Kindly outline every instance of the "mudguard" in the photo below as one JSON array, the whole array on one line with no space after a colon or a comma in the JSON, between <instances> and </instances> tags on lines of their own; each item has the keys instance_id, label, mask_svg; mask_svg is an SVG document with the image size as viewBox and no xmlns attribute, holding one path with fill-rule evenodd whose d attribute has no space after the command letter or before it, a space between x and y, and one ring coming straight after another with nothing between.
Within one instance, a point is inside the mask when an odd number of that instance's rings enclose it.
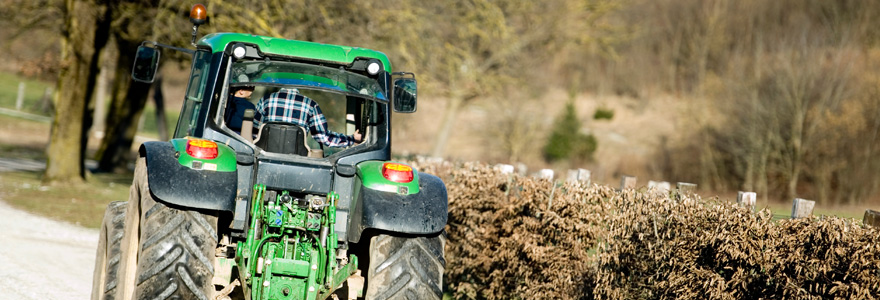
<instances>
[{"instance_id":1,"label":"mudguard","mask_svg":"<svg viewBox=\"0 0 880 300\"><path fill-rule=\"evenodd\" d=\"M149 188L152 195L162 201L173 205L201 209L225 211L234 212L237 183L237 170L227 171L219 171L204 169L195 169L181 164L178 158L181 154L171 142L146 142L139 149L140 155L146 158ZM225 148L225 145L218 145Z\"/></svg>"},{"instance_id":2,"label":"mudguard","mask_svg":"<svg viewBox=\"0 0 880 300\"><path fill-rule=\"evenodd\" d=\"M446 187L440 178L430 174L419 173L419 192L414 194L404 194L373 189L361 185L357 192L355 209L351 216L351 223L347 239L351 242L358 242L364 230L368 228L410 234L428 234L440 232L446 225L448 214L448 200Z\"/></svg>"}]
</instances>

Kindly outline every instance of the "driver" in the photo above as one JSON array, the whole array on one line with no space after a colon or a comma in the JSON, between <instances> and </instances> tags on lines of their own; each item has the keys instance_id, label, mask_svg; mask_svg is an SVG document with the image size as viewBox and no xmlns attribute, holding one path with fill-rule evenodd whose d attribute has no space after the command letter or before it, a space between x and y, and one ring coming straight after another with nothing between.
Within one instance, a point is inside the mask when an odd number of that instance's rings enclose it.
<instances>
[{"instance_id":1,"label":"driver","mask_svg":"<svg viewBox=\"0 0 880 300\"><path fill-rule=\"evenodd\" d=\"M348 147L362 142L362 135L357 131L350 136L334 132L328 129L327 121L322 112L317 102L299 93L298 89L283 88L278 91L263 97L256 106L254 121L254 128L260 128L261 123L272 122L282 122L294 124L308 129L313 138L325 146L332 147Z\"/></svg>"}]
</instances>

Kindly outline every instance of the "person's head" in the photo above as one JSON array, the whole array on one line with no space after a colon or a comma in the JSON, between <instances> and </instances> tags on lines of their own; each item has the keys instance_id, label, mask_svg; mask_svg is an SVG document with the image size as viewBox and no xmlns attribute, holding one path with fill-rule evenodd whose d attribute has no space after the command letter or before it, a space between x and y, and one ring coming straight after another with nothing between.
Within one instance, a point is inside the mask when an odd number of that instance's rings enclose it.
<instances>
[{"instance_id":1,"label":"person's head","mask_svg":"<svg viewBox=\"0 0 880 300\"><path fill-rule=\"evenodd\" d=\"M250 97L254 90L254 86L239 86L241 87L236 87L232 88L232 95L235 97L245 98L246 99Z\"/></svg>"}]
</instances>

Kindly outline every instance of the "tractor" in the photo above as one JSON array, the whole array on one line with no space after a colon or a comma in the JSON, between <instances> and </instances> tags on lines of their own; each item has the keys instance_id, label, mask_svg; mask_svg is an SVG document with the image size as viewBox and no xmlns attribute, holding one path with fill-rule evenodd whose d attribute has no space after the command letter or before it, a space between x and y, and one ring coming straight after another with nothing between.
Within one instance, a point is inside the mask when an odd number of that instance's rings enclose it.
<instances>
[{"instance_id":1,"label":"tractor","mask_svg":"<svg viewBox=\"0 0 880 300\"><path fill-rule=\"evenodd\" d=\"M153 141L140 144L128 201L110 203L105 212L98 245L91 298L95 299L438 299L443 297L444 250L448 200L445 184L436 176L416 171L411 165L391 160L391 113L415 113L418 87L413 73L393 71L389 58L381 52L360 48L237 33L212 33L197 39L197 30L206 20L205 6L195 4L189 16L193 24L192 47L182 48L146 40L137 50L131 79L151 83L156 75L162 49L181 51L192 55L191 70L177 126L171 141ZM231 101L230 90L249 86L253 103L283 89L294 89L319 104L329 130L346 135L362 133L361 143L345 146L328 146L316 141L313 130L295 123L266 122L254 127L254 110L245 110L241 132L232 131L225 116Z\"/></svg>"}]
</instances>

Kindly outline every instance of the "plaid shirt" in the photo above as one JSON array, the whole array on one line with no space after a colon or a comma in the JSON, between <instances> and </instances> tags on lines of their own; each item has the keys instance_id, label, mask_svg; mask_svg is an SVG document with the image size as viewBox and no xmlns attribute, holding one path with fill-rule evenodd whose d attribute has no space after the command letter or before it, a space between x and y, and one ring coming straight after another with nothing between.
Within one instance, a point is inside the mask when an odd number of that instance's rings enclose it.
<instances>
[{"instance_id":1,"label":"plaid shirt","mask_svg":"<svg viewBox=\"0 0 880 300\"><path fill-rule=\"evenodd\" d=\"M277 92L272 93L260 100L256 107L254 119L254 127L259 128L263 122L281 122L290 123L308 128L313 138L323 145L331 147L343 147L350 146L355 144L354 137L344 135L329 130L326 119L317 103L311 99L300 94L297 89L289 89L283 88Z\"/></svg>"}]
</instances>

